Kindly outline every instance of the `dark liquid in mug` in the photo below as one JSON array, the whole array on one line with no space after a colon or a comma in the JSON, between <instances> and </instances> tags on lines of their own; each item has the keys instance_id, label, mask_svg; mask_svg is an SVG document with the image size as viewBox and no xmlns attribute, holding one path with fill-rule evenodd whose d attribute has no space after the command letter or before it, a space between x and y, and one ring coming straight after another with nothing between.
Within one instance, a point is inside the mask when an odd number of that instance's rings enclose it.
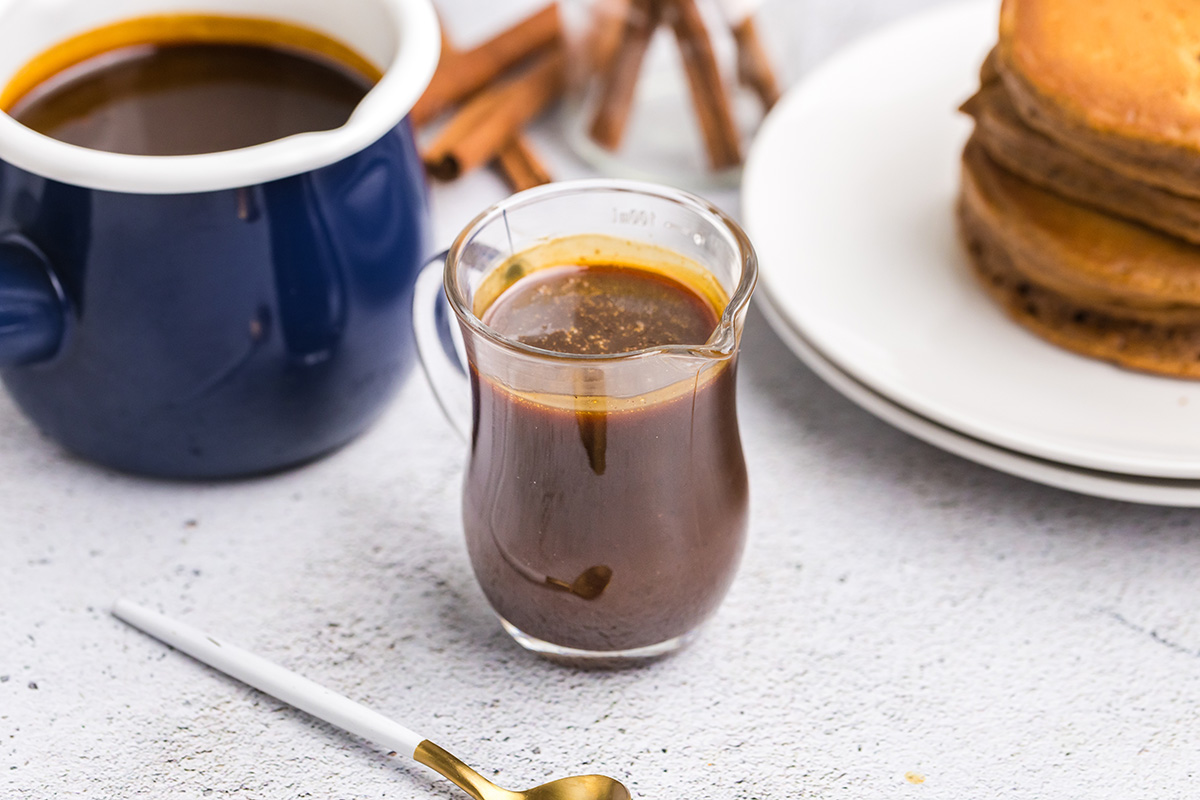
<instances>
[{"instance_id":1,"label":"dark liquid in mug","mask_svg":"<svg viewBox=\"0 0 1200 800\"><path fill-rule=\"evenodd\" d=\"M699 387L647 405L595 411L550 406L518 395L476 373L472 376L478 417L466 479L464 518L468 547L478 579L497 613L526 634L561 646L592 651L626 650L657 644L689 632L715 610L731 582L742 549L748 504L747 478L736 421L735 369L726 363L698 380ZM589 266L543 269L517 282L494 302L482 318L502 334L540 348L572 353L620 353L663 344L704 344L718 323L717 310L697 292L665 275L643 269Z\"/></svg>"},{"instance_id":2,"label":"dark liquid in mug","mask_svg":"<svg viewBox=\"0 0 1200 800\"><path fill-rule=\"evenodd\" d=\"M257 44L135 44L101 53L51 77L18 100L9 112L19 122L50 137L87 148L134 155L185 155L217 152L260 144L298 133L334 129L344 124L371 86L371 82L347 68L286 50Z\"/></svg>"}]
</instances>

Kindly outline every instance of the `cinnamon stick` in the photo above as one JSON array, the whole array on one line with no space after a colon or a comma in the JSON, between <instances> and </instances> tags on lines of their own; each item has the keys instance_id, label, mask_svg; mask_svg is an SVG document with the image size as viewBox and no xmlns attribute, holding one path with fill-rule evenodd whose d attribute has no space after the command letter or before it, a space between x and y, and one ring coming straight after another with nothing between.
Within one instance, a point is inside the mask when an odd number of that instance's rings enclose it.
<instances>
[{"instance_id":1,"label":"cinnamon stick","mask_svg":"<svg viewBox=\"0 0 1200 800\"><path fill-rule=\"evenodd\" d=\"M564 88L565 54L560 47L536 57L530 65L514 76L495 83L477 94L454 115L427 150L423 159L430 174L441 180L453 180L462 174L491 160L505 144L511 140L524 125L560 96Z\"/></svg>"},{"instance_id":2,"label":"cinnamon stick","mask_svg":"<svg viewBox=\"0 0 1200 800\"><path fill-rule=\"evenodd\" d=\"M653 35L661 21L661 0L631 0L617 48L608 60L608 67L602 75L594 115L588 134L595 142L609 150L616 150L622 142L643 60Z\"/></svg>"},{"instance_id":3,"label":"cinnamon stick","mask_svg":"<svg viewBox=\"0 0 1200 800\"><path fill-rule=\"evenodd\" d=\"M429 86L411 111L412 123L419 127L426 124L444 111L492 83L497 77L527 58L562 41L562 32L557 5L552 3L545 8L474 48L464 51L451 50L445 53Z\"/></svg>"},{"instance_id":4,"label":"cinnamon stick","mask_svg":"<svg viewBox=\"0 0 1200 800\"><path fill-rule=\"evenodd\" d=\"M526 138L519 133L502 147L496 157L497 165L513 192L517 192L552 182L552 178L531 148Z\"/></svg>"},{"instance_id":5,"label":"cinnamon stick","mask_svg":"<svg viewBox=\"0 0 1200 800\"><path fill-rule=\"evenodd\" d=\"M781 94L777 78L766 50L762 42L753 16L748 16L732 28L737 47L738 75L739 81L757 94L766 110L770 110L780 98Z\"/></svg>"},{"instance_id":6,"label":"cinnamon stick","mask_svg":"<svg viewBox=\"0 0 1200 800\"><path fill-rule=\"evenodd\" d=\"M597 0L593 4L591 14L592 20L587 41L588 52L590 57L590 71L596 75L604 74L610 69L614 55L620 46L630 8L630 0Z\"/></svg>"},{"instance_id":7,"label":"cinnamon stick","mask_svg":"<svg viewBox=\"0 0 1200 800\"><path fill-rule=\"evenodd\" d=\"M694 0L662 0L666 5L670 20L675 32L688 80L696 113L700 123L711 167L718 170L737 166L742 160L739 135L706 26Z\"/></svg>"}]
</instances>

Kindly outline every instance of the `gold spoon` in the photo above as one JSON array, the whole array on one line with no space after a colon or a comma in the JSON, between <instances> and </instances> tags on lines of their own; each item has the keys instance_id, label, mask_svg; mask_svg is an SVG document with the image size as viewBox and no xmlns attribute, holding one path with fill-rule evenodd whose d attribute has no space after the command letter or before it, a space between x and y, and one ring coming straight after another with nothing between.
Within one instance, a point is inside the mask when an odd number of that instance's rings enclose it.
<instances>
[{"instance_id":1,"label":"gold spoon","mask_svg":"<svg viewBox=\"0 0 1200 800\"><path fill-rule=\"evenodd\" d=\"M418 734L366 707L247 651L219 640L199 630L122 599L115 602L112 612L118 618L203 663L330 724L367 739L396 753L404 753L447 778L477 800L631 800L631 795L624 785L611 778L598 775L573 776L556 780L525 791L511 791L496 786L448 752Z\"/></svg>"}]
</instances>

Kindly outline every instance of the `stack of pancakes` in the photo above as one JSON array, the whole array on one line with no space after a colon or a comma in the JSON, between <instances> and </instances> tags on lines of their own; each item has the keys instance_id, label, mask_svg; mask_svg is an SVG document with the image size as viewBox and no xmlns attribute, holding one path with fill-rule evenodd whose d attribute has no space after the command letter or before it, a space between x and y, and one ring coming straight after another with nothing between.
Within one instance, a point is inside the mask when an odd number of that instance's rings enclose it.
<instances>
[{"instance_id":1,"label":"stack of pancakes","mask_svg":"<svg viewBox=\"0 0 1200 800\"><path fill-rule=\"evenodd\" d=\"M959 221L975 269L986 287L1016 321L1059 346L1134 369L1175 376L1200 378L1200 0L1003 0L999 42L982 67L980 90L962 108L975 119L975 130L964 151Z\"/></svg>"}]
</instances>

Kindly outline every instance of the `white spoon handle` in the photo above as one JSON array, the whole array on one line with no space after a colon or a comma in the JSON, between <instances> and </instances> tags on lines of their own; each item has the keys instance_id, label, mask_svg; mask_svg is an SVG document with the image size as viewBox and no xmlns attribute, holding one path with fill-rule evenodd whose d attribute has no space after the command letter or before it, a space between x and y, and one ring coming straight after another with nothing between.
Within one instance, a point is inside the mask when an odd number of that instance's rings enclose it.
<instances>
[{"instance_id":1,"label":"white spoon handle","mask_svg":"<svg viewBox=\"0 0 1200 800\"><path fill-rule=\"evenodd\" d=\"M247 651L217 639L199 630L121 598L115 603L112 612L118 618L186 654L230 676L330 724L405 756L412 757L424 737L362 705Z\"/></svg>"}]
</instances>

